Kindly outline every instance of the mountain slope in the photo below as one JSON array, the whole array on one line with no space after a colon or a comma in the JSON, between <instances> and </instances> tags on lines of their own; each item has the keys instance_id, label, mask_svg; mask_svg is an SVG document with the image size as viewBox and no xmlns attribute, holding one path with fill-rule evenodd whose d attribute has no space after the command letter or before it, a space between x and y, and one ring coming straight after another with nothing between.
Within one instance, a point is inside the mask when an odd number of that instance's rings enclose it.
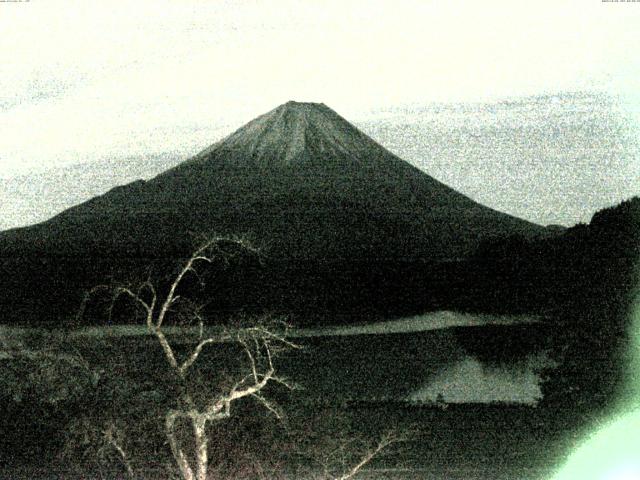
<instances>
[{"instance_id":1,"label":"mountain slope","mask_svg":"<svg viewBox=\"0 0 640 480\"><path fill-rule=\"evenodd\" d=\"M231 311L255 308L260 311L299 312L306 321L314 315L335 322L344 312L349 318L421 313L427 302L437 303L427 291L429 282L437 291L450 290L460 274L434 266L439 262L468 257L484 241L516 234L526 237L544 235L544 228L477 204L387 151L325 105L289 102L263 115L187 161L147 181L141 180L113 189L37 225L0 233L0 307L13 318L29 323L68 318L77 310L83 291L111 278L128 278L133 270L146 268L153 259L171 258L189 253L199 237L210 235L244 236L262 249L266 266L257 271L249 269L236 278L217 278L213 294L219 301L215 308Z\"/></svg>"},{"instance_id":2,"label":"mountain slope","mask_svg":"<svg viewBox=\"0 0 640 480\"><path fill-rule=\"evenodd\" d=\"M73 208L39 225L2 234L0 240L8 251L28 249L74 253L141 253L156 254L186 248L194 232L245 235L263 247L266 253L278 257L314 259L332 258L357 259L385 258L424 259L457 258L471 253L482 240L512 234L534 235L544 232L543 228L477 204L390 153L323 104L289 102L256 119L187 161L149 181L140 181L118 188Z\"/></svg>"}]
</instances>

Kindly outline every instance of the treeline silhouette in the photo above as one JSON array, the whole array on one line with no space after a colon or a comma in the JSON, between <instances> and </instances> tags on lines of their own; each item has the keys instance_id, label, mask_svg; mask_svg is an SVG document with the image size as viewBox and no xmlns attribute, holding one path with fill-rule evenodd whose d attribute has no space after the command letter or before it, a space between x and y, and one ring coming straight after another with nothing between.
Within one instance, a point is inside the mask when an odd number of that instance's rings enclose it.
<instances>
[{"instance_id":1,"label":"treeline silhouette","mask_svg":"<svg viewBox=\"0 0 640 480\"><path fill-rule=\"evenodd\" d=\"M638 197L595 213L589 225L582 224L533 239L515 236L484 243L471 258L443 260L430 257L425 251L419 260L395 260L384 255L354 260L345 259L320 261L269 256L268 248L260 262L252 258L240 259L225 268L219 265L209 269L201 297L207 302L211 321L216 322L241 312L252 314L265 312L287 314L295 325L337 324L381 318L392 318L443 309L489 313L532 313L554 318L563 324L598 325L611 322L615 312L626 309L634 282L633 271L638 255ZM154 275L160 289L176 267L177 259L189 254L188 247L182 251L166 252L161 256L140 255L120 256L98 253L87 255L66 255L63 251L1 256L0 303L8 323L59 325L74 320L85 293L94 286L114 281L134 284ZM82 321L97 325L106 321L105 317L89 313ZM112 318L112 322L132 322L131 316L122 315Z\"/></svg>"},{"instance_id":2,"label":"treeline silhouette","mask_svg":"<svg viewBox=\"0 0 640 480\"><path fill-rule=\"evenodd\" d=\"M588 409L605 407L621 387L630 340L631 304L638 291L640 248L640 198L635 197L616 206L596 212L588 225L580 224L568 229L560 235L528 242L519 236L484 245L477 253L475 261L479 274L474 291L474 298L465 306L482 310L505 311L527 311L542 314L554 327L544 342L560 365L544 384L545 402L562 405L583 406Z\"/></svg>"}]
</instances>

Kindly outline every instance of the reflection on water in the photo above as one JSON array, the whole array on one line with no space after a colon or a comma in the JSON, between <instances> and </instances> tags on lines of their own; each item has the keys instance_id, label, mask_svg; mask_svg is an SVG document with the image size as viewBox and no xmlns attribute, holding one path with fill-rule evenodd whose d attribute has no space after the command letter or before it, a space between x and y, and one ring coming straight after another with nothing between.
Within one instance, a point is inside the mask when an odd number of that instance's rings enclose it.
<instances>
[{"instance_id":1,"label":"reflection on water","mask_svg":"<svg viewBox=\"0 0 640 480\"><path fill-rule=\"evenodd\" d=\"M518 330L510 336L502 331L525 328L530 332L542 327L541 318L529 315L487 315L440 311L411 317L346 326L330 326L292 330L289 334L305 347L302 352L294 351L281 367L283 373L303 385L312 385L308 394L328 398L336 397L363 400L391 399L419 403L441 400L451 403L473 403L502 402L534 404L541 398L539 371L551 365L547 356L537 350L503 362L495 362L491 365L473 352L461 339L480 335L495 340L489 349L499 350L500 343L520 334ZM122 340L123 349L127 338L150 335L144 325L114 325L85 327L62 333L67 337L87 342L110 338L115 341ZM23 351L30 348L29 339L48 334L41 329L0 326L0 341L4 339ZM219 327L207 327L206 335L216 335L220 333ZM167 328L168 336L185 330Z\"/></svg>"},{"instance_id":2,"label":"reflection on water","mask_svg":"<svg viewBox=\"0 0 640 480\"><path fill-rule=\"evenodd\" d=\"M539 373L543 368L554 366L553 362L544 353L537 353L508 365L494 366L485 366L477 359L469 356L448 367L423 387L409 396L409 400L413 402L433 402L439 399L449 403L476 403L501 402L535 404L542 398Z\"/></svg>"}]
</instances>

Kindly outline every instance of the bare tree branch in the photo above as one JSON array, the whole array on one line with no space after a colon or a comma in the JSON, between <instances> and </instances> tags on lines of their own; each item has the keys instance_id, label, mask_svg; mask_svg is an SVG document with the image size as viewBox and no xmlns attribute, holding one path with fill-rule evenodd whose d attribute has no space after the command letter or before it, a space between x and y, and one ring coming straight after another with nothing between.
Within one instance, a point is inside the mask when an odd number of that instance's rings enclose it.
<instances>
[{"instance_id":1,"label":"bare tree branch","mask_svg":"<svg viewBox=\"0 0 640 480\"><path fill-rule=\"evenodd\" d=\"M282 419L282 413L277 409L275 405L268 401L261 395L258 393L251 394L251 396L257 400L269 411L278 419Z\"/></svg>"},{"instance_id":2,"label":"bare tree branch","mask_svg":"<svg viewBox=\"0 0 640 480\"><path fill-rule=\"evenodd\" d=\"M178 287L187 273L191 272L198 276L198 274L194 267L197 262L201 262L212 263L212 257L204 255L206 251L214 248L219 251L218 244L231 242L243 247L246 247L241 241L234 241L224 238L216 237L206 242L195 251L180 270L171 285L168 293L162 305L156 320L156 327L160 328L164 322L166 314L176 295L176 291ZM222 255L223 260L226 256Z\"/></svg>"},{"instance_id":3,"label":"bare tree branch","mask_svg":"<svg viewBox=\"0 0 640 480\"><path fill-rule=\"evenodd\" d=\"M246 341L238 335L237 338L238 343L243 347L250 362L252 375L255 383L259 382L258 375L256 365L254 357ZM257 339L253 338L254 344L255 342L256 351L258 351L259 347Z\"/></svg>"},{"instance_id":4,"label":"bare tree branch","mask_svg":"<svg viewBox=\"0 0 640 480\"><path fill-rule=\"evenodd\" d=\"M182 376L174 353L172 348L162 330L154 326L149 327L152 332L157 338L162 348L166 358L168 362L172 368L177 370L181 377Z\"/></svg>"},{"instance_id":5,"label":"bare tree branch","mask_svg":"<svg viewBox=\"0 0 640 480\"><path fill-rule=\"evenodd\" d=\"M370 462L373 458L387 446L384 442L380 442L374 449L369 452L355 465L352 468L349 472L344 475L340 477L339 476L340 480L346 480L356 475L360 469Z\"/></svg>"},{"instance_id":6,"label":"bare tree branch","mask_svg":"<svg viewBox=\"0 0 640 480\"><path fill-rule=\"evenodd\" d=\"M206 427L208 422L220 420L230 416L232 403L246 397L252 397L277 417L281 419L281 413L275 404L267 400L261 392L272 381L288 388L293 388L285 379L275 376L274 355L277 348L300 348L285 337L288 327L283 321L279 323L285 332L274 332L262 325L222 332L219 336L204 338L204 319L202 315L202 305L198 305L183 292L178 292L186 276L192 273L203 286L203 278L197 270L197 265L202 263L211 264L217 260L229 264L230 247L242 252L256 253L245 241L215 237L204 243L182 264L169 285L166 294L159 295L159 291L149 277L136 288L125 286L110 287L112 294L109 310L110 319L117 300L122 296L126 296L145 312L145 321L148 331L157 338L170 368L185 384L190 370L200 357L205 347L211 344L230 340L236 342L245 352L250 372L225 391L208 401L204 407L198 405L188 388L180 388L177 399L178 407L169 410L165 416L165 432L173 456L184 480L206 480L208 468L208 442ZM195 347L188 351L184 360L179 361L173 348L163 329L170 311L189 322L196 321L198 328L198 341ZM191 423L196 450L188 455L181 445L176 432L176 424L181 419ZM124 451L109 430L107 439L126 461ZM84 311L86 300L82 301L80 316ZM100 286L92 290L89 294L106 287ZM179 304L181 308L174 308Z\"/></svg>"},{"instance_id":7,"label":"bare tree branch","mask_svg":"<svg viewBox=\"0 0 640 480\"><path fill-rule=\"evenodd\" d=\"M364 454L362 458L350 469L335 480L349 480L356 476L362 468L373 460L379 453L392 444L401 441L399 438L391 434L385 434L374 448Z\"/></svg>"},{"instance_id":8,"label":"bare tree branch","mask_svg":"<svg viewBox=\"0 0 640 480\"><path fill-rule=\"evenodd\" d=\"M172 453L184 480L193 480L194 476L193 471L189 463L188 457L182 449L177 439L175 429L175 424L179 417L183 415L183 413L176 410L170 410L165 417L165 431Z\"/></svg>"},{"instance_id":9,"label":"bare tree branch","mask_svg":"<svg viewBox=\"0 0 640 480\"><path fill-rule=\"evenodd\" d=\"M115 288L115 293L112 299L112 308L118 298L122 295L127 295L131 298L138 304L147 312L148 316L152 315L153 311L152 310L151 305L146 302L138 295L133 292L127 287L120 286Z\"/></svg>"},{"instance_id":10,"label":"bare tree branch","mask_svg":"<svg viewBox=\"0 0 640 480\"><path fill-rule=\"evenodd\" d=\"M214 338L207 338L207 339L200 341L196 347L190 355L182 364L179 368L180 375L184 375L186 372L195 362L205 346L211 343L219 342L219 340Z\"/></svg>"},{"instance_id":11,"label":"bare tree branch","mask_svg":"<svg viewBox=\"0 0 640 480\"><path fill-rule=\"evenodd\" d=\"M123 448L120 442L116 437L116 426L112 423L110 423L106 430L103 433L104 438L108 444L112 446L116 450L120 457L122 462L124 465L130 478L134 480L135 475L132 467L128 457Z\"/></svg>"}]
</instances>

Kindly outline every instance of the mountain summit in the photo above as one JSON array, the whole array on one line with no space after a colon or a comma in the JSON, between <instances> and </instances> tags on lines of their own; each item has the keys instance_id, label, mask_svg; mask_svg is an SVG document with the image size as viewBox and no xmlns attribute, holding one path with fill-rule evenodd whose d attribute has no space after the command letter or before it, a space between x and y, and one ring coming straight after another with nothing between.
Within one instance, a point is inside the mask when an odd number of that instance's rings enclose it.
<instances>
[{"instance_id":1,"label":"mountain summit","mask_svg":"<svg viewBox=\"0 0 640 480\"><path fill-rule=\"evenodd\" d=\"M246 159L258 159L267 160L279 165L290 165L303 157L308 148L317 148L325 154L335 153L337 149L347 152L358 148L359 132L347 122L323 104L311 103L302 103L290 101L255 119L229 136L200 153L196 158L206 157L209 153L216 149L231 151L242 151Z\"/></svg>"},{"instance_id":2,"label":"mountain summit","mask_svg":"<svg viewBox=\"0 0 640 480\"><path fill-rule=\"evenodd\" d=\"M323 103L303 103L290 101L282 105L250 122L221 141L206 149L195 157L194 161L209 158L211 153L218 151L241 153L245 161L252 161L258 164L276 166L289 166L321 159L330 160L338 158L349 159L353 162L365 162L370 159L370 151L381 147Z\"/></svg>"}]
</instances>

